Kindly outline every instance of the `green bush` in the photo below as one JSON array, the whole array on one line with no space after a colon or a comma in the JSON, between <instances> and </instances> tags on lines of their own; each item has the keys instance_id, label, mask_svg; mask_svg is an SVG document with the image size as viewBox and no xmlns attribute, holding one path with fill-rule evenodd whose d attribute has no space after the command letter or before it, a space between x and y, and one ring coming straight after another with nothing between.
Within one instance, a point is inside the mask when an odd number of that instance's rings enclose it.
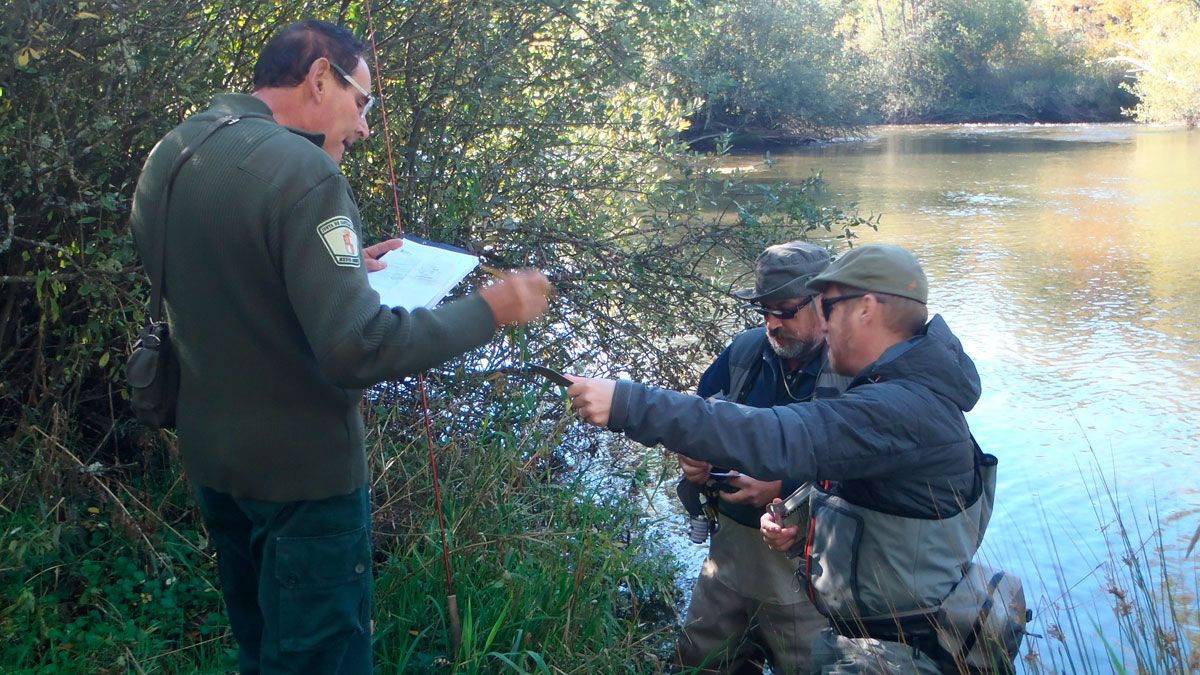
<instances>
[{"instance_id":1,"label":"green bush","mask_svg":"<svg viewBox=\"0 0 1200 675\"><path fill-rule=\"evenodd\" d=\"M1158 39L1147 39L1140 47L1138 57L1124 60L1135 68L1137 75L1129 90L1139 99L1133 111L1141 121L1161 123L1184 123L1193 127L1200 125L1200 4L1190 8L1183 6L1164 17L1157 33Z\"/></svg>"},{"instance_id":2,"label":"green bush","mask_svg":"<svg viewBox=\"0 0 1200 675\"><path fill-rule=\"evenodd\" d=\"M699 108L689 116L690 125L684 136L696 144L714 145L712 139L730 133L736 146L824 139L851 132L873 118L872 106L858 77L861 65L837 28L844 9L834 4L804 0L765 3L755 0L740 0L736 2L701 2L689 22L694 36L668 61L668 68L685 98L698 100Z\"/></svg>"},{"instance_id":3,"label":"green bush","mask_svg":"<svg viewBox=\"0 0 1200 675\"><path fill-rule=\"evenodd\" d=\"M529 353L581 364L624 362L672 384L691 376L687 356L646 335L674 335L685 325L710 352L723 340L709 309L728 285L724 270L700 262L714 246L745 263L767 242L804 235L783 220L759 219L751 229L702 217L711 202L722 200L727 181L710 181L711 162L691 155L674 139L686 111L662 78L657 47L678 37L684 13L673 3L585 0L565 6L462 2L412 2L377 10L377 33L391 149L377 123L375 140L353 154L344 167L357 192L370 238L396 234L388 164L393 149L401 222L407 231L466 246L497 268L530 264L548 271L559 294L551 321L564 332L527 335ZM17 439L37 428L81 452L81 458L130 458L155 441L130 425L120 375L130 339L145 318L147 288L126 222L132 190L145 155L161 135L220 90L245 89L255 53L278 26L299 16L323 13L316 2L186 3L152 0L137 3L23 2L6 9L0 48L12 58L0 61L0 204L6 216L0 238L0 402L0 436ZM340 18L365 31L358 6ZM7 451L0 461L16 468L30 464ZM488 360L512 359L512 349L501 345ZM665 303L679 312L658 312Z\"/></svg>"},{"instance_id":4,"label":"green bush","mask_svg":"<svg viewBox=\"0 0 1200 675\"><path fill-rule=\"evenodd\" d=\"M174 672L194 670L194 663L211 660L228 650L227 623L222 615L219 594L210 581L216 576L214 560L198 543L203 539L189 513L176 503L181 495L159 486L155 494L160 497L157 513L138 507L128 510L122 502L138 503L130 487L122 487L127 499L96 503L59 501L47 513L29 509L0 515L0 590L13 601L0 612L0 633L4 634L1 665L6 672L72 673L126 671L143 668ZM124 480L90 473L82 479L98 481L107 488ZM181 516L172 524L163 519L165 513Z\"/></svg>"},{"instance_id":5,"label":"green bush","mask_svg":"<svg viewBox=\"0 0 1200 675\"><path fill-rule=\"evenodd\" d=\"M1122 106L1130 102L1120 88L1121 72L1113 66L1095 63L1075 34L1048 32L1043 16L1026 0L1006 0L982 3L951 0L917 3L904 1L877 4L878 12L860 12L854 23L857 49L862 50L884 120L891 122L958 122L1106 121L1120 118Z\"/></svg>"}]
</instances>

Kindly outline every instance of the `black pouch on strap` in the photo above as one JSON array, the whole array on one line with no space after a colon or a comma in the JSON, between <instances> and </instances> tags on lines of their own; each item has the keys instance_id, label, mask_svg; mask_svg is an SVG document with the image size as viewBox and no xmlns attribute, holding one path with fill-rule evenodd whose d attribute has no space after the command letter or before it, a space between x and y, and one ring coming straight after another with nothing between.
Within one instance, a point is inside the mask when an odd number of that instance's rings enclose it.
<instances>
[{"instance_id":1,"label":"black pouch on strap","mask_svg":"<svg viewBox=\"0 0 1200 675\"><path fill-rule=\"evenodd\" d=\"M139 331L139 336L127 363L126 377L131 391L131 406L137 419L151 428L169 429L174 427L179 388L179 365L177 356L171 344L168 323L151 321Z\"/></svg>"}]
</instances>

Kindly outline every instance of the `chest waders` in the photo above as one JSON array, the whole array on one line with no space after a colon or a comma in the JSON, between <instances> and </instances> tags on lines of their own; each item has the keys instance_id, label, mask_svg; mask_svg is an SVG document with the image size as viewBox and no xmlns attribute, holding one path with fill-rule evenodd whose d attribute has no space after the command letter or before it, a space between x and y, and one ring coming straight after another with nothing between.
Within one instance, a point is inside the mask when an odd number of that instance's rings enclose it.
<instances>
[{"instance_id":1,"label":"chest waders","mask_svg":"<svg viewBox=\"0 0 1200 675\"><path fill-rule=\"evenodd\" d=\"M963 496L959 512L942 518L913 517L868 509L831 493L827 483L813 492L805 560L797 574L819 612L828 617L837 634L852 638L868 638L908 644L940 662L944 671L957 672L964 666L975 672L1009 672L1029 618L1019 578L972 562L989 523L995 496L997 459L983 452L972 438L975 457L975 482L972 494Z\"/></svg>"}]
</instances>

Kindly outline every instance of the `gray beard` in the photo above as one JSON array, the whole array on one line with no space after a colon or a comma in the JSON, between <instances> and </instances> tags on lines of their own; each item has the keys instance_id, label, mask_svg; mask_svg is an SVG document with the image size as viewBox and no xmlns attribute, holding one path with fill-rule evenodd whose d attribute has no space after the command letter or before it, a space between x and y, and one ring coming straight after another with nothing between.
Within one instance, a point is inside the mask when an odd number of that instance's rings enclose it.
<instances>
[{"instance_id":1,"label":"gray beard","mask_svg":"<svg viewBox=\"0 0 1200 675\"><path fill-rule=\"evenodd\" d=\"M796 359L813 355L820 345L820 342L797 341L788 341L786 344L779 341L772 335L768 332L768 340L771 347L778 357L785 359Z\"/></svg>"}]
</instances>

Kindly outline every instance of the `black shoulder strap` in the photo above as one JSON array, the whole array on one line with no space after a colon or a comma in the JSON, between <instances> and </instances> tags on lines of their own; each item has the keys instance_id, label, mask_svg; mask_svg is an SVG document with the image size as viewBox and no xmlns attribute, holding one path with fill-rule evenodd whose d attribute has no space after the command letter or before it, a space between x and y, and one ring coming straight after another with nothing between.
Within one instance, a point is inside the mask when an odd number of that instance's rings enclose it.
<instances>
[{"instance_id":1,"label":"black shoulder strap","mask_svg":"<svg viewBox=\"0 0 1200 675\"><path fill-rule=\"evenodd\" d=\"M173 164L169 173L163 197L160 203L158 220L162 225L162 231L157 252L158 262L157 273L151 273L151 320L155 323L162 321L162 305L165 288L165 259L167 232L167 218L169 201L175 179L183 166L201 145L206 141L220 128L234 124L244 117L253 117L273 120L270 116L256 113L235 116L223 116L215 120L201 131L191 143L184 148Z\"/></svg>"}]
</instances>

